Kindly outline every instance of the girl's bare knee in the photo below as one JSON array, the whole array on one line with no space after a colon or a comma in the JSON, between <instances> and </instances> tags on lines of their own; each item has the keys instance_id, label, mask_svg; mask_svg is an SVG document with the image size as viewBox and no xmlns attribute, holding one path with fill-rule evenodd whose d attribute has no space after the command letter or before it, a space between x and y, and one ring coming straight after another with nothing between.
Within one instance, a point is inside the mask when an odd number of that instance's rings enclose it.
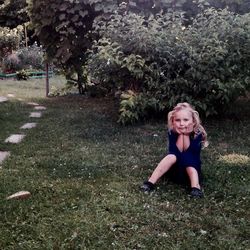
<instances>
[{"instance_id":1,"label":"girl's bare knee","mask_svg":"<svg viewBox=\"0 0 250 250\"><path fill-rule=\"evenodd\" d=\"M191 174L196 173L197 173L197 170L193 167L189 166L191 167L187 167L186 170L187 172Z\"/></svg>"},{"instance_id":2,"label":"girl's bare knee","mask_svg":"<svg viewBox=\"0 0 250 250\"><path fill-rule=\"evenodd\" d=\"M175 155L173 154L169 154L164 158L167 160L172 164L176 163L177 159Z\"/></svg>"}]
</instances>

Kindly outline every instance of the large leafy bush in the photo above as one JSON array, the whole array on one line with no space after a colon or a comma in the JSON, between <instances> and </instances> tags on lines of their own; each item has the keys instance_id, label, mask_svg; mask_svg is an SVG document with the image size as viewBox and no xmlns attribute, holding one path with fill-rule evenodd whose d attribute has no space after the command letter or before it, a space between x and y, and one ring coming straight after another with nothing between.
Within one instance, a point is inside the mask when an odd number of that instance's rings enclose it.
<instances>
[{"instance_id":1,"label":"large leafy bush","mask_svg":"<svg viewBox=\"0 0 250 250\"><path fill-rule=\"evenodd\" d=\"M24 68L31 68L39 70L44 70L44 52L41 46L38 46L35 42L33 45L26 47L20 48L17 52L19 58L22 63Z\"/></svg>"},{"instance_id":2,"label":"large leafy bush","mask_svg":"<svg viewBox=\"0 0 250 250\"><path fill-rule=\"evenodd\" d=\"M20 29L14 28L16 29L10 29L6 27L0 27L0 59L1 59L11 53L13 49L14 50L17 49L19 45L21 36Z\"/></svg>"},{"instance_id":3,"label":"large leafy bush","mask_svg":"<svg viewBox=\"0 0 250 250\"><path fill-rule=\"evenodd\" d=\"M2 64L2 68L3 72L8 73L14 73L16 71L21 69L22 67L21 61L20 60L17 54L15 53L13 53L9 55L4 58L3 57Z\"/></svg>"},{"instance_id":4,"label":"large leafy bush","mask_svg":"<svg viewBox=\"0 0 250 250\"><path fill-rule=\"evenodd\" d=\"M44 62L44 52L42 48L35 43L31 46L26 47L22 47L18 49L14 52L4 57L2 63L2 68L4 72L15 72L22 69L35 70L44 70L45 65Z\"/></svg>"},{"instance_id":5,"label":"large leafy bush","mask_svg":"<svg viewBox=\"0 0 250 250\"><path fill-rule=\"evenodd\" d=\"M208 116L222 112L233 102L247 91L250 85L250 74L248 65L250 54L250 14L237 15L226 10L217 10L210 8L198 15L188 27L183 26L183 17L181 13L161 14L147 18L134 14L115 14L107 25L100 21L96 24L96 28L103 37L94 46L90 54L89 65L90 72L95 80L110 87L114 90L119 89L123 91L129 90L133 92L132 96L138 95L138 99L134 97L131 100L136 100L134 105L140 105L140 99L143 104L144 109L131 109L132 105L125 105L124 101L129 100L127 94L121 96L121 123L138 120L152 113L147 110L166 111L178 102L187 101L193 104L199 111ZM123 114L128 110L137 114L131 119ZM149 108L144 100L148 100Z\"/></svg>"}]
</instances>

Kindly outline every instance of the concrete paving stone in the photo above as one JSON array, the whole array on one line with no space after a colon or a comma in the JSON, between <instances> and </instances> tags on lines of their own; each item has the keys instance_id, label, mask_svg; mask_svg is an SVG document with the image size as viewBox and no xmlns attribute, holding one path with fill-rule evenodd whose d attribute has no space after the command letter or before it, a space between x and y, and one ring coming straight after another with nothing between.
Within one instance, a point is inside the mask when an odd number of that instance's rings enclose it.
<instances>
[{"instance_id":1,"label":"concrete paving stone","mask_svg":"<svg viewBox=\"0 0 250 250\"><path fill-rule=\"evenodd\" d=\"M4 97L5 96L0 96L0 102L4 102L8 101L8 98Z\"/></svg>"},{"instance_id":2,"label":"concrete paving stone","mask_svg":"<svg viewBox=\"0 0 250 250\"><path fill-rule=\"evenodd\" d=\"M38 106L40 104L33 102L29 102L26 104L34 106Z\"/></svg>"},{"instance_id":3,"label":"concrete paving stone","mask_svg":"<svg viewBox=\"0 0 250 250\"><path fill-rule=\"evenodd\" d=\"M41 112L31 112L29 117L39 118L43 115L42 114Z\"/></svg>"},{"instance_id":4,"label":"concrete paving stone","mask_svg":"<svg viewBox=\"0 0 250 250\"><path fill-rule=\"evenodd\" d=\"M24 124L21 128L20 126L20 129L30 129L36 127L37 123L28 123Z\"/></svg>"},{"instance_id":5,"label":"concrete paving stone","mask_svg":"<svg viewBox=\"0 0 250 250\"><path fill-rule=\"evenodd\" d=\"M10 154L10 152L6 151L0 151L0 164L2 164L2 163Z\"/></svg>"},{"instance_id":6,"label":"concrete paving stone","mask_svg":"<svg viewBox=\"0 0 250 250\"><path fill-rule=\"evenodd\" d=\"M46 110L46 107L44 106L35 106L34 109L37 110Z\"/></svg>"},{"instance_id":7,"label":"concrete paving stone","mask_svg":"<svg viewBox=\"0 0 250 250\"><path fill-rule=\"evenodd\" d=\"M24 134L14 134L10 136L4 141L7 143L11 143L16 144L21 142L25 136Z\"/></svg>"}]
</instances>

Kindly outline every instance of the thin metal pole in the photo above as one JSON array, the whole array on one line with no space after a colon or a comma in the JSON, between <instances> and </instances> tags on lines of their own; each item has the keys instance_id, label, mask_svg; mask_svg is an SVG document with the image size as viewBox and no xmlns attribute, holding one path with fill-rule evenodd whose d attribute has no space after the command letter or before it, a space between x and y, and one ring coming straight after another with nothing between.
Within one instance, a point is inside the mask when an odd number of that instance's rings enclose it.
<instances>
[{"instance_id":1,"label":"thin metal pole","mask_svg":"<svg viewBox=\"0 0 250 250\"><path fill-rule=\"evenodd\" d=\"M28 43L27 30L26 24L24 24L24 28L25 40L25 47L27 48L28 47Z\"/></svg>"},{"instance_id":2,"label":"thin metal pole","mask_svg":"<svg viewBox=\"0 0 250 250\"><path fill-rule=\"evenodd\" d=\"M45 66L46 72L46 97L48 97L49 91L49 65L47 62Z\"/></svg>"}]
</instances>

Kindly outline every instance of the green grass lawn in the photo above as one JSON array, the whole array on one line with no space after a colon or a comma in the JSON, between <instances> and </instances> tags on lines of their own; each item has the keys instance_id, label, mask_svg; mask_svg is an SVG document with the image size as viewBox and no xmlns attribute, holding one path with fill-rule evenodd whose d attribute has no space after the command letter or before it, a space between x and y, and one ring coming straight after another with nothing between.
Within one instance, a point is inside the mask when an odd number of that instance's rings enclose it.
<instances>
[{"instance_id":1,"label":"green grass lawn","mask_svg":"<svg viewBox=\"0 0 250 250\"><path fill-rule=\"evenodd\" d=\"M220 119L210 119L203 122L209 136L210 146L202 152L205 198L196 200L187 196L187 190L166 180L160 182L157 191L149 195L139 192L139 186L150 174L166 151L166 123L153 121L135 126L122 127L115 123L117 119L113 101L109 99L94 99L78 96L45 98L45 85L43 80L20 82L10 81L0 81L0 97L12 92L16 96L5 103L0 103L0 150L10 151L11 155L2 165L0 171L0 249L154 249L249 249L249 217L250 137L250 102L246 99L240 101L226 118ZM12 145L3 142L10 134L22 132L19 129L24 123L38 121L37 127L25 132L26 136L20 144ZM40 119L29 118L29 113L33 111L33 107L27 104L26 101L34 101L47 107ZM24 200L6 200L6 196L21 190L31 191L31 198ZM51 81L60 86L62 79L52 78Z\"/></svg>"}]
</instances>

